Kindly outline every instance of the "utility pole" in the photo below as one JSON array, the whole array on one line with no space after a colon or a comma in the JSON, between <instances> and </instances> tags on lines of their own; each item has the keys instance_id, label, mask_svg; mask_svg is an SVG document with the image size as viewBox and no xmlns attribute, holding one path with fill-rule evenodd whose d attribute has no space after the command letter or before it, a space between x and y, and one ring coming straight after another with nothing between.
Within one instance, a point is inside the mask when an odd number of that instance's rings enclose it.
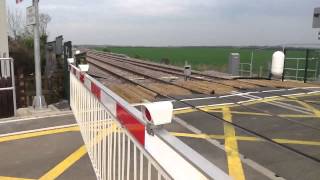
<instances>
[{"instance_id":1,"label":"utility pole","mask_svg":"<svg viewBox=\"0 0 320 180\"><path fill-rule=\"evenodd\" d=\"M39 5L39 0L33 0L33 4L35 11L35 24L33 25L34 39L34 51L35 69L35 73L36 91L36 95L33 100L33 107L35 110L39 110L47 107L44 96L42 94L42 90L41 73L41 69L40 50L40 42L39 23L39 10L38 3Z\"/></svg>"}]
</instances>

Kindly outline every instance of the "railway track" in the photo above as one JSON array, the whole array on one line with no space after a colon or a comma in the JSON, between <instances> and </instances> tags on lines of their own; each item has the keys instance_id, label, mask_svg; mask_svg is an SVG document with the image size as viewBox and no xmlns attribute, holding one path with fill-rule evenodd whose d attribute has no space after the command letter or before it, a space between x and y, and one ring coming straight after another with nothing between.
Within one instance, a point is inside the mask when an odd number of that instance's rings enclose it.
<instances>
[{"instance_id":1,"label":"railway track","mask_svg":"<svg viewBox=\"0 0 320 180\"><path fill-rule=\"evenodd\" d=\"M315 162L320 163L320 159L314 157L299 151L299 150L286 145L281 144L275 141L270 138L265 134L251 130L236 123L231 122L224 120L226 119L221 118L213 113L207 112L200 108L192 104L183 101L175 97L155 91L154 89L151 89L144 84L125 77L118 73L111 70L113 68L105 68L103 64L107 64L122 70L137 74L147 79L151 79L160 82L164 83L168 83L174 86L177 86L174 83L151 76L145 74L141 72L137 72L132 69L124 66L125 62L121 62L124 64L116 63L115 64L115 60L108 60L109 62L103 60L104 57L93 56L89 54L88 59L87 59L89 63L93 64L102 70L108 71L110 73L118 77L123 79L128 82L138 86L146 89L160 96L185 104L190 107L200 112L205 113L209 115L214 119L231 125L242 131L275 145L297 154L301 156L309 159ZM306 124L293 121L288 119L282 118L280 119L288 121L316 130L320 130L320 129L312 127ZM178 85L180 88L190 90L189 88L181 87ZM275 115L270 114L273 118ZM196 93L202 93L197 91L196 91ZM239 105L247 108L249 108L245 106ZM190 92L195 92L194 90ZM143 67L146 68L148 67Z\"/></svg>"},{"instance_id":2,"label":"railway track","mask_svg":"<svg viewBox=\"0 0 320 180\"><path fill-rule=\"evenodd\" d=\"M302 87L306 87L315 86L307 83L299 83L287 81L286 82L274 81L263 79L256 80L254 79L247 80L245 79L238 80L234 80L222 77L214 76L210 75L206 75L200 72L194 71L199 76L191 75L191 79L197 80L203 83L210 82L209 84L216 86L220 86L224 87L223 90L228 89L227 87L233 88L231 90L237 90L242 91L253 90L258 91L264 88L287 88ZM103 58L114 61L118 61L129 64L153 70L154 71L158 71L178 76L184 79L183 69L177 67L173 67L166 65L162 65L150 62L145 62L141 60L132 60L128 58L113 56L115 55L108 55L107 53L96 51L90 51L89 55L90 54L96 55ZM280 95L271 91L267 93L269 93L275 96L280 96L287 99L294 100L294 99L289 97ZM218 92L217 94L221 94L224 92L213 90L211 94ZM311 104L320 105L320 103L312 102ZM187 84L191 82L187 82Z\"/></svg>"}]
</instances>

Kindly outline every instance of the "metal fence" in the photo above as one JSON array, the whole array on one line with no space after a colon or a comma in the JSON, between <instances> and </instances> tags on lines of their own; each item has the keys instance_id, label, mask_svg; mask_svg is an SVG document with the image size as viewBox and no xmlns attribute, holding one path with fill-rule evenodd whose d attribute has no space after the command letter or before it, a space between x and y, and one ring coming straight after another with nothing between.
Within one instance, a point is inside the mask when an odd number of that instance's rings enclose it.
<instances>
[{"instance_id":1,"label":"metal fence","mask_svg":"<svg viewBox=\"0 0 320 180\"><path fill-rule=\"evenodd\" d=\"M286 64L291 64L291 66L287 65L288 66L284 68L284 72L286 73L284 78L287 79L299 80L300 81L306 80L310 81L314 81L318 80L319 72L319 67L320 59L316 58L312 58L308 59L308 63L310 63L310 61L313 61L314 63L313 67L306 68L306 58L301 58L291 57L287 57L289 58L285 58Z\"/></svg>"},{"instance_id":2,"label":"metal fence","mask_svg":"<svg viewBox=\"0 0 320 180\"><path fill-rule=\"evenodd\" d=\"M14 67L14 63L12 58L0 58L0 102L1 108L0 117L8 117L14 115L16 115L16 99L15 84ZM14 113L12 115L11 111L12 112Z\"/></svg>"},{"instance_id":3,"label":"metal fence","mask_svg":"<svg viewBox=\"0 0 320 180\"><path fill-rule=\"evenodd\" d=\"M189 147L160 127L156 127L150 128L149 124L143 120L142 113L130 105L110 90L94 79L87 74L81 72L75 66L70 65L71 69L70 74L70 102L73 112L80 127L81 133L96 174L98 179L128 179L126 180L158 179L229 179L227 174L205 159Z\"/></svg>"}]
</instances>

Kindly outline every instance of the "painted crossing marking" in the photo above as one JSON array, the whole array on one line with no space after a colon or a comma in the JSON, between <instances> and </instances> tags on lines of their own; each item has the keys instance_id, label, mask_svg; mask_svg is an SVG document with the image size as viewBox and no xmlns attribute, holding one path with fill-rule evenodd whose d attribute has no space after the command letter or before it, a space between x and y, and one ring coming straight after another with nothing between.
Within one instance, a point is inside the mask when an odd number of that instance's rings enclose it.
<instances>
[{"instance_id":1,"label":"painted crossing marking","mask_svg":"<svg viewBox=\"0 0 320 180\"><path fill-rule=\"evenodd\" d=\"M86 145L83 145L71 154L66 158L55 166L55 167L50 170L45 174L41 177L38 179L40 180L55 179L65 172L68 169L85 155L87 154L87 152ZM104 138L106 137L113 132L117 131L116 126L113 122L110 127L105 129L101 129L98 133L100 134L94 139L93 138L93 143L88 146L94 146L100 141Z\"/></svg>"},{"instance_id":2,"label":"painted crossing marking","mask_svg":"<svg viewBox=\"0 0 320 180\"><path fill-rule=\"evenodd\" d=\"M36 117L24 118L14 119L10 120L0 121L0 125L2 124L11 123L25 121L34 120L38 120L47 118L56 117L62 116L73 115L71 111L69 111L65 113L56 114L56 115L40 116Z\"/></svg>"},{"instance_id":3,"label":"painted crossing marking","mask_svg":"<svg viewBox=\"0 0 320 180\"><path fill-rule=\"evenodd\" d=\"M236 180L245 180L242 164L239 153L238 148L238 146L236 138L236 133L234 127L230 124L224 122L225 143L225 147L227 158L228 163L229 175L235 179ZM222 108L223 112L223 119L229 122L232 122L232 115L229 107L224 107Z\"/></svg>"},{"instance_id":4,"label":"painted crossing marking","mask_svg":"<svg viewBox=\"0 0 320 180\"><path fill-rule=\"evenodd\" d=\"M27 131L23 131L12 133L4 134L0 135L0 143L3 142L11 141L16 140L30 138L42 136L47 135L62 133L66 132L79 131L79 126L78 128L77 124L72 124L70 125L58 126L46 128L31 130Z\"/></svg>"},{"instance_id":5,"label":"painted crossing marking","mask_svg":"<svg viewBox=\"0 0 320 180\"><path fill-rule=\"evenodd\" d=\"M303 102L299 100L297 100L297 104L298 103L304 107L312 111L315 116L320 118L320 110L312 106L307 103Z\"/></svg>"},{"instance_id":6,"label":"painted crossing marking","mask_svg":"<svg viewBox=\"0 0 320 180\"><path fill-rule=\"evenodd\" d=\"M267 103L272 101L281 100L285 100L285 97L279 96L271 96L262 98L258 96L250 95L252 94L249 94L254 92L251 92L247 93L242 93L230 95L222 96L219 97L226 97L238 95L238 96L248 98L248 100L235 102L233 103L224 103L204 105L197 106L195 107L203 110L206 111L211 109L214 108L226 106L231 107L235 106L239 106L241 104L248 105L252 105L260 103ZM192 107L184 107L182 108L178 108L174 109L174 114L181 114L193 112L198 111L198 110ZM304 93L296 93L298 94L294 94L286 95L286 97L306 97L314 95L314 93L310 94ZM188 99L188 101L191 101L193 99ZM197 100L197 98L194 99Z\"/></svg>"},{"instance_id":7,"label":"painted crossing marking","mask_svg":"<svg viewBox=\"0 0 320 180\"><path fill-rule=\"evenodd\" d=\"M44 175L38 179L41 180L55 179L59 176L69 168L76 162L81 158L87 153L87 151L84 144L81 147L71 154L65 159L58 164L52 169Z\"/></svg>"},{"instance_id":8,"label":"painted crossing marking","mask_svg":"<svg viewBox=\"0 0 320 180\"><path fill-rule=\"evenodd\" d=\"M186 137L202 139L212 139L223 140L227 137L224 135L218 135L210 134L212 135L206 134L200 134L184 133L174 132L170 132L170 134L171 134L178 137ZM277 138L275 138L271 140L273 140L279 143L284 144L302 145L315 146L320 146L320 141L316 141L300 140L296 140ZM249 136L236 136L236 140L243 141L250 141L263 142L263 140L255 137Z\"/></svg>"},{"instance_id":9,"label":"painted crossing marking","mask_svg":"<svg viewBox=\"0 0 320 180\"><path fill-rule=\"evenodd\" d=\"M35 180L33 179L25 178L11 177L4 176L0 176L0 180Z\"/></svg>"}]
</instances>

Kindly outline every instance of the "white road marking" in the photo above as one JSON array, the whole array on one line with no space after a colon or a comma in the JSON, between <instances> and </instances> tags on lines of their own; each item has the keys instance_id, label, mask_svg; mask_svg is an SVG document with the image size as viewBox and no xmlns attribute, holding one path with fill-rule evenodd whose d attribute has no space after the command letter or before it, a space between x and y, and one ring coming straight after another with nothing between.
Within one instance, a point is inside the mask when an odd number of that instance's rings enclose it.
<instances>
[{"instance_id":1,"label":"white road marking","mask_svg":"<svg viewBox=\"0 0 320 180\"><path fill-rule=\"evenodd\" d=\"M35 129L31 130L21 131L10 133L4 134L0 134L0 138L3 137L15 135L22 134L37 132L42 131L57 129L60 129L70 127L77 126L77 124L75 123L73 124L63 125L59 126L55 126L44 128Z\"/></svg>"},{"instance_id":2,"label":"white road marking","mask_svg":"<svg viewBox=\"0 0 320 180\"><path fill-rule=\"evenodd\" d=\"M74 114L70 111L67 112L69 113L63 113L54 115L42 116L31 117L27 118L16 119L1 121L0 119L0 124L10 123L24 121L35 120L47 118L56 117L69 115L73 115Z\"/></svg>"}]
</instances>

